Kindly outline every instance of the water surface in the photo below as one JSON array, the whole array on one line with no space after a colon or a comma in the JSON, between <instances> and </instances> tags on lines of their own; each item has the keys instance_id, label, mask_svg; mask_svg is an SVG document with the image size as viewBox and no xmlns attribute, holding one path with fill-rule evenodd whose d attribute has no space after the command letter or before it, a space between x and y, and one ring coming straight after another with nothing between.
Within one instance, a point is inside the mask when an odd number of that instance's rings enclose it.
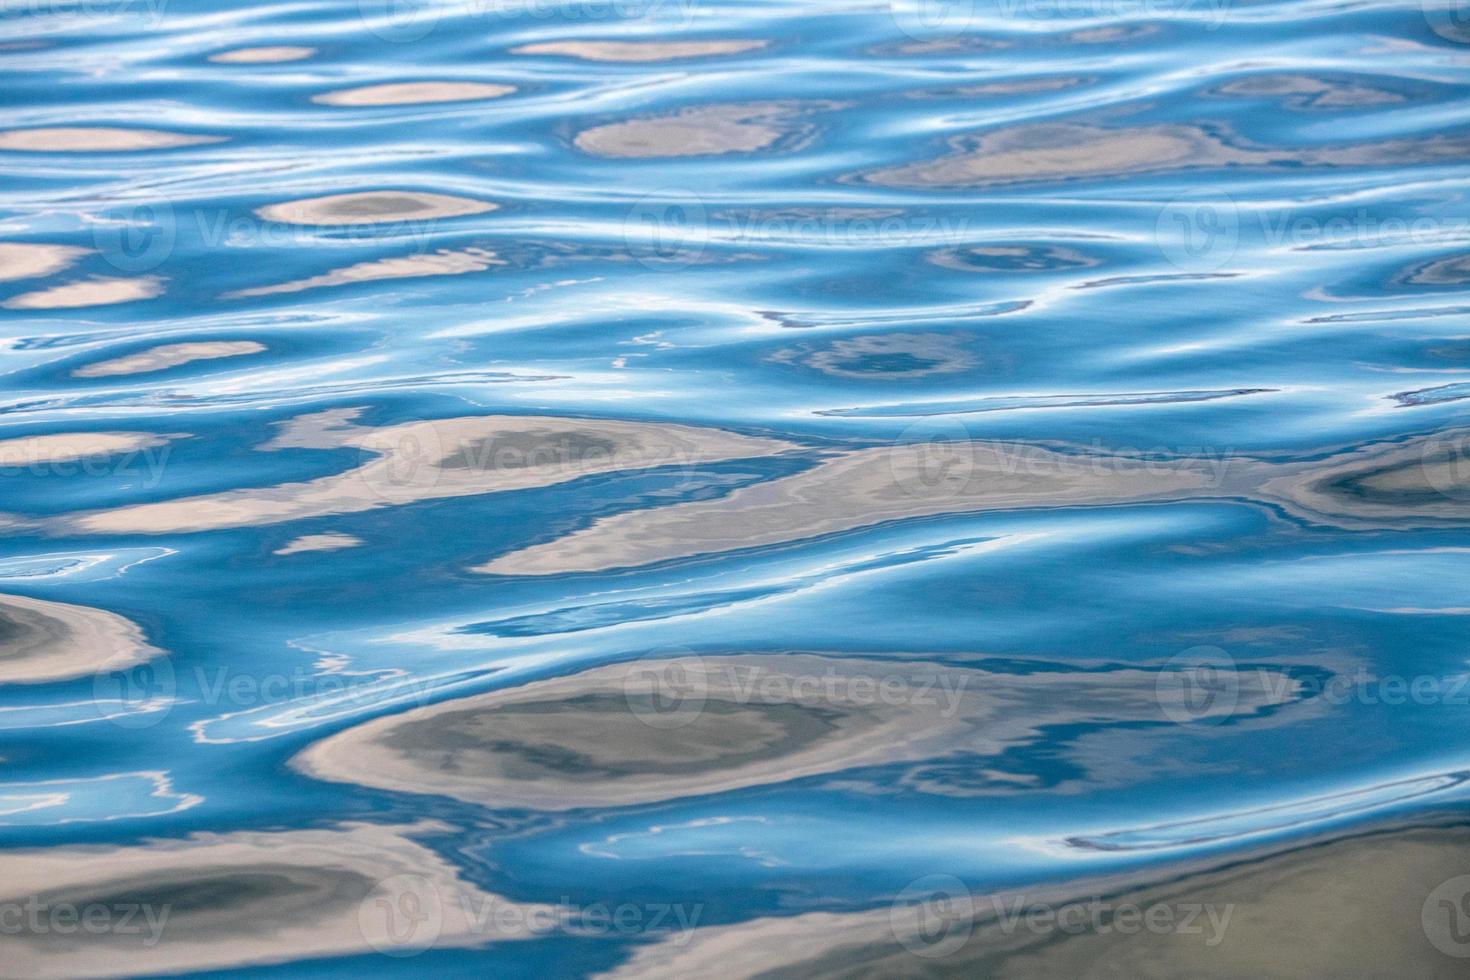
<instances>
[{"instance_id":1,"label":"water surface","mask_svg":"<svg viewBox=\"0 0 1470 980\"><path fill-rule=\"evenodd\" d=\"M1470 391L1470 16L1450 5L1328 0L816 5L776 0L523 0L507 2L48 0L0 8L0 730L0 974L61 977L180 974L535 976L1456 977L1470 954L1467 402ZM93 914L87 929L48 917L58 907Z\"/></svg>"}]
</instances>

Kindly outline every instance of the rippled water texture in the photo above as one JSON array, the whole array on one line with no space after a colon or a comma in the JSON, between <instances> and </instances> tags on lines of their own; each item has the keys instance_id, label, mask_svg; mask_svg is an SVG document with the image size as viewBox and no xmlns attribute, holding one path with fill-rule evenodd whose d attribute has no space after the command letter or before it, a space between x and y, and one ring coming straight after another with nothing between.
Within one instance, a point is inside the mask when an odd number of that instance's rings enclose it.
<instances>
[{"instance_id":1,"label":"rippled water texture","mask_svg":"<svg viewBox=\"0 0 1470 980\"><path fill-rule=\"evenodd\" d=\"M0 0L0 976L65 978L184 973L548 977L1452 978L1470 975L1470 399L1470 8L1370 0L982 0L804 4L783 0Z\"/></svg>"}]
</instances>

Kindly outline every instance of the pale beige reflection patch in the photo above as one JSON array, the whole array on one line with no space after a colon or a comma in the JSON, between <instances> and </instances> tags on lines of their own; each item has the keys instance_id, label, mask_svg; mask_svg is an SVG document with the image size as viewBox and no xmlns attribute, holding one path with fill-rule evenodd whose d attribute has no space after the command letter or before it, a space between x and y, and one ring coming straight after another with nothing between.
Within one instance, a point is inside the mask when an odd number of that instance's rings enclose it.
<instances>
[{"instance_id":1,"label":"pale beige reflection patch","mask_svg":"<svg viewBox=\"0 0 1470 980\"><path fill-rule=\"evenodd\" d=\"M337 532L328 532L319 534L303 535L295 538L282 547L273 551L274 555L283 556L305 552L315 552L345 549L361 546L364 542L353 535Z\"/></svg>"},{"instance_id":2,"label":"pale beige reflection patch","mask_svg":"<svg viewBox=\"0 0 1470 980\"><path fill-rule=\"evenodd\" d=\"M801 539L895 520L936 514L1108 504L1181 498L1218 486L1219 473L1211 468L1216 459L1162 464L1135 458L1068 455L1033 446L993 442L955 442L939 444L907 444L854 451L823 461L805 472L736 490L722 498L617 514L562 538L508 554L473 569L488 574L527 575L600 570Z\"/></svg>"},{"instance_id":3,"label":"pale beige reflection patch","mask_svg":"<svg viewBox=\"0 0 1470 980\"><path fill-rule=\"evenodd\" d=\"M304 60L316 54L317 48L301 46L263 46L238 49L211 54L207 59L212 62L227 64L253 64L280 63Z\"/></svg>"},{"instance_id":4,"label":"pale beige reflection patch","mask_svg":"<svg viewBox=\"0 0 1470 980\"><path fill-rule=\"evenodd\" d=\"M982 977L1012 980L1046 977L1226 980L1415 977L1449 980L1465 975L1458 962L1430 943L1424 924L1449 924L1439 938L1453 949L1465 947L1454 935L1456 909L1433 905L1433 892L1447 880L1470 872L1470 834L1459 827L1394 831L1285 848L1267 855L1235 856L1224 868L1197 861L1172 868L1164 882L1151 882L1140 874L997 892L970 891L939 866L915 883L916 891L876 910L854 913L810 912L697 930L691 937L639 947L627 962L598 976L613 980L669 975L688 980L789 976L821 978L924 976ZM1105 903L1106 911L1159 909L1151 929L1142 915L1127 929L1124 918L1092 914Z\"/></svg>"},{"instance_id":5,"label":"pale beige reflection patch","mask_svg":"<svg viewBox=\"0 0 1470 980\"><path fill-rule=\"evenodd\" d=\"M0 469L20 468L135 452L160 447L181 436L133 432L77 432L17 437L0 440Z\"/></svg>"},{"instance_id":6,"label":"pale beige reflection patch","mask_svg":"<svg viewBox=\"0 0 1470 980\"><path fill-rule=\"evenodd\" d=\"M335 91L313 96L312 101L320 104L336 106L392 106L467 101L497 98L517 91L514 86L471 82L422 81L416 82L382 84Z\"/></svg>"},{"instance_id":7,"label":"pale beige reflection patch","mask_svg":"<svg viewBox=\"0 0 1470 980\"><path fill-rule=\"evenodd\" d=\"M147 643L141 629L127 618L100 609L9 594L0 594L0 679L0 683L41 683L91 675L103 668L122 669L158 656L163 652Z\"/></svg>"},{"instance_id":8,"label":"pale beige reflection patch","mask_svg":"<svg viewBox=\"0 0 1470 980\"><path fill-rule=\"evenodd\" d=\"M160 149L219 142L226 137L183 134L156 130L113 127L47 127L0 131L0 150L35 152L115 152Z\"/></svg>"},{"instance_id":9,"label":"pale beige reflection patch","mask_svg":"<svg viewBox=\"0 0 1470 980\"><path fill-rule=\"evenodd\" d=\"M411 837L446 829L437 823L394 826L348 824L331 829L197 833L180 840L151 840L141 844L12 849L0 854L0 905L22 907L30 900L49 910L68 904L79 909L105 908L112 916L132 907L128 929L25 930L5 936L5 974L38 978L153 976L333 956L414 952L428 947L457 948L530 938L556 920L555 907L515 902L483 891L460 875L455 867Z\"/></svg>"},{"instance_id":10,"label":"pale beige reflection patch","mask_svg":"<svg viewBox=\"0 0 1470 980\"><path fill-rule=\"evenodd\" d=\"M1167 125L1111 128L1079 123L1022 124L950 140L953 152L940 158L878 170L861 178L869 182L894 187L973 187L1234 166L1361 166L1447 163L1463 157L1470 145L1463 137L1435 137L1304 148L1255 147L1239 140L1229 141L1214 130L1192 125Z\"/></svg>"},{"instance_id":11,"label":"pale beige reflection patch","mask_svg":"<svg viewBox=\"0 0 1470 980\"><path fill-rule=\"evenodd\" d=\"M512 49L511 53L525 55L562 55L600 62L652 62L733 54L764 48L768 42L763 40L711 39L684 41L638 41L592 40L545 42L525 45Z\"/></svg>"},{"instance_id":12,"label":"pale beige reflection patch","mask_svg":"<svg viewBox=\"0 0 1470 980\"><path fill-rule=\"evenodd\" d=\"M617 158L652 158L694 156L757 151L785 141L791 149L810 136L813 127L799 120L803 112L816 108L832 108L830 104L817 106L792 103L753 103L697 107L666 115L632 119L596 126L577 134L574 143L577 148L594 155Z\"/></svg>"},{"instance_id":13,"label":"pale beige reflection patch","mask_svg":"<svg viewBox=\"0 0 1470 980\"><path fill-rule=\"evenodd\" d=\"M83 248L50 244L0 242L0 281L6 281L47 276L70 266L91 250Z\"/></svg>"},{"instance_id":14,"label":"pale beige reflection patch","mask_svg":"<svg viewBox=\"0 0 1470 980\"><path fill-rule=\"evenodd\" d=\"M1249 76L1226 83L1212 90L1210 94L1246 97L1279 97L1284 105L1292 109L1319 110L1368 107L1408 102L1406 95L1374 85L1370 79L1342 79L1285 74L1263 74Z\"/></svg>"},{"instance_id":15,"label":"pale beige reflection patch","mask_svg":"<svg viewBox=\"0 0 1470 980\"><path fill-rule=\"evenodd\" d=\"M1470 523L1470 466L1466 465L1465 450L1470 431L1452 430L1399 443L1370 445L1332 456L1314 464L1289 464L1274 468L1262 482L1257 496L1286 508L1292 514L1315 523L1361 529L1459 525Z\"/></svg>"},{"instance_id":16,"label":"pale beige reflection patch","mask_svg":"<svg viewBox=\"0 0 1470 980\"><path fill-rule=\"evenodd\" d=\"M296 200L266 206L257 210L257 215L266 220L302 225L354 225L411 221L467 216L495 210L497 205L490 202L436 193L413 191L369 191L337 194Z\"/></svg>"},{"instance_id":17,"label":"pale beige reflection patch","mask_svg":"<svg viewBox=\"0 0 1470 980\"><path fill-rule=\"evenodd\" d=\"M899 519L939 514L1227 498L1242 498L1281 507L1295 518L1348 530L1470 525L1470 472L1461 449L1470 433L1453 430L1403 442L1353 448L1318 461L1278 463L1225 454L1171 459L1064 453L1020 443L965 441L908 444L855 451L831 458L804 472L734 491L722 498L617 514L557 540L512 552L472 569L487 574L530 575L603 570L798 540Z\"/></svg>"},{"instance_id":18,"label":"pale beige reflection patch","mask_svg":"<svg viewBox=\"0 0 1470 980\"><path fill-rule=\"evenodd\" d=\"M951 141L957 152L946 157L878 171L867 178L870 182L891 186L974 186L1180 169L1195 166L1263 162L1260 154L1230 146L1215 136L1195 126L1162 126L1112 129L1068 123L1021 125Z\"/></svg>"},{"instance_id":19,"label":"pale beige reflection patch","mask_svg":"<svg viewBox=\"0 0 1470 980\"><path fill-rule=\"evenodd\" d=\"M225 294L223 298L244 298L293 293L315 288L340 286L372 281L464 274L484 271L494 266L507 264L489 251L476 248L459 250L440 249L433 253L404 256L363 262L304 279L269 286L253 287Z\"/></svg>"},{"instance_id":20,"label":"pale beige reflection patch","mask_svg":"<svg viewBox=\"0 0 1470 980\"><path fill-rule=\"evenodd\" d=\"M1038 739L1047 725L1168 723L1172 705L1161 699L1155 668L1009 674L914 660L876 660L809 654L736 654L619 663L376 719L321 741L300 754L292 764L316 778L398 791L443 795L490 807L526 807L545 810L632 805L721 792L868 767L940 759L957 752L994 756ZM1277 671L1239 675L1240 698L1213 713L1245 717L1295 694L1288 677Z\"/></svg>"},{"instance_id":21,"label":"pale beige reflection patch","mask_svg":"<svg viewBox=\"0 0 1470 980\"><path fill-rule=\"evenodd\" d=\"M319 448L360 449L365 462L348 472L303 482L229 491L55 518L54 526L66 533L164 533L262 525L323 515L352 513L408 503L547 486L596 474L663 466L682 466L767 455L795 447L779 441L684 425L533 416L482 416L415 422L384 428L354 425L340 412L332 416L313 415L283 429L283 438L260 448L267 449L306 443Z\"/></svg>"},{"instance_id":22,"label":"pale beige reflection patch","mask_svg":"<svg viewBox=\"0 0 1470 980\"><path fill-rule=\"evenodd\" d=\"M122 278L112 277L95 277L87 280L68 283L15 296L0 305L9 309L63 309L110 305L154 298L164 292L163 281L156 277Z\"/></svg>"},{"instance_id":23,"label":"pale beige reflection patch","mask_svg":"<svg viewBox=\"0 0 1470 980\"><path fill-rule=\"evenodd\" d=\"M137 374L158 371L197 361L248 355L266 350L265 345L252 341L211 341L207 342L192 342L162 345L129 355L83 366L71 372L74 378L93 378Z\"/></svg>"}]
</instances>

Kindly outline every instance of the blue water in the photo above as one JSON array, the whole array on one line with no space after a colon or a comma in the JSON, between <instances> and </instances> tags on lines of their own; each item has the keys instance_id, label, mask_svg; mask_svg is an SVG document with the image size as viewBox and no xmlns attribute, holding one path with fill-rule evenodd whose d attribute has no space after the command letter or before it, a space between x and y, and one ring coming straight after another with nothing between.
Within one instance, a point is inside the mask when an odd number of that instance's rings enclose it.
<instances>
[{"instance_id":1,"label":"blue water","mask_svg":"<svg viewBox=\"0 0 1470 980\"><path fill-rule=\"evenodd\" d=\"M1470 933L1433 918L1470 894L1467 618L1470 350L1470 16L1450 6L1348 0L804 4L772 0L358 0L25 0L0 6L0 730L0 975L60 977L260 972L306 976L1462 976ZM1083 900L1201 902L1235 910L1218 945L1186 933L997 927L995 895L1053 909ZM47 915L59 906L96 911L95 928L67 930Z\"/></svg>"}]
</instances>

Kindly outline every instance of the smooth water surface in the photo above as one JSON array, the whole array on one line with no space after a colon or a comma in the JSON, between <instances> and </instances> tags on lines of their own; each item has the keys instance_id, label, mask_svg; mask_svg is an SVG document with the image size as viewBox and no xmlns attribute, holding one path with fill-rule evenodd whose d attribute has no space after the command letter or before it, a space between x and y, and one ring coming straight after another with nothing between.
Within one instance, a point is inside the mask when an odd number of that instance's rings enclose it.
<instances>
[{"instance_id":1,"label":"smooth water surface","mask_svg":"<svg viewBox=\"0 0 1470 980\"><path fill-rule=\"evenodd\" d=\"M1455 8L1366 0L1007 0L801 3L790 0L4 0L0 29L0 975L68 977L212 972L336 976L1458 977L1470 967L1470 654L1470 427L1470 16Z\"/></svg>"}]
</instances>

